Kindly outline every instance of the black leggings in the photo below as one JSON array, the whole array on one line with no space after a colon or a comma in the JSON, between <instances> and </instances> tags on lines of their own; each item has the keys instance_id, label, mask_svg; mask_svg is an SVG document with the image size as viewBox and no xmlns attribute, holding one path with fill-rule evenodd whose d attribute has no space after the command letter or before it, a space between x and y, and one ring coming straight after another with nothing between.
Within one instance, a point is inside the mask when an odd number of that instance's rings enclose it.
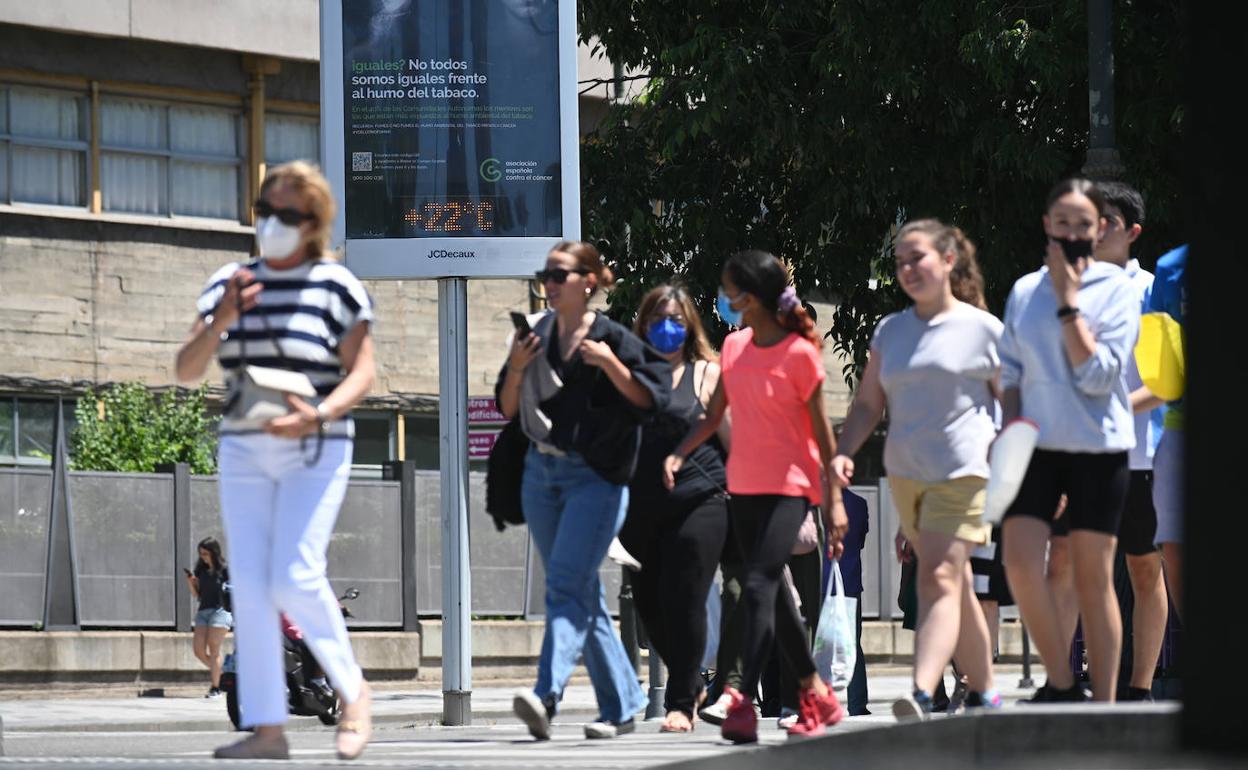
<instances>
[{"instance_id":1,"label":"black leggings","mask_svg":"<svg viewBox=\"0 0 1248 770\"><path fill-rule=\"evenodd\" d=\"M630 577L636 607L653 648L669 668L664 707L669 711L680 711L692 718L698 695L702 688L701 665L707 638L706 602L727 533L727 512L724 498L715 494L680 510L665 509L661 506L647 506L632 510L619 538L627 550L642 563L642 570Z\"/></svg>"},{"instance_id":2,"label":"black leggings","mask_svg":"<svg viewBox=\"0 0 1248 770\"><path fill-rule=\"evenodd\" d=\"M805 627L791 596L782 579L783 568L789 559L808 507L806 498L772 495L734 495L729 502L729 512L745 566L743 597L747 620L744 654L744 668L741 691L748 696L756 692L761 671L774 641L793 672L800 680L816 671Z\"/></svg>"}]
</instances>

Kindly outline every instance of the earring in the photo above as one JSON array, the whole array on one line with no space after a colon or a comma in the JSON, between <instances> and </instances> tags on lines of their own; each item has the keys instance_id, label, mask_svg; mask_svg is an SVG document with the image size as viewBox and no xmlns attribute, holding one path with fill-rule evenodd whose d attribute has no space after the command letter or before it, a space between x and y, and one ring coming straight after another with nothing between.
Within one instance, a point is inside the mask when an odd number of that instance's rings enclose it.
<instances>
[{"instance_id":1,"label":"earring","mask_svg":"<svg viewBox=\"0 0 1248 770\"><path fill-rule=\"evenodd\" d=\"M585 290L586 296L590 296L592 293L592 288L587 287Z\"/></svg>"}]
</instances>

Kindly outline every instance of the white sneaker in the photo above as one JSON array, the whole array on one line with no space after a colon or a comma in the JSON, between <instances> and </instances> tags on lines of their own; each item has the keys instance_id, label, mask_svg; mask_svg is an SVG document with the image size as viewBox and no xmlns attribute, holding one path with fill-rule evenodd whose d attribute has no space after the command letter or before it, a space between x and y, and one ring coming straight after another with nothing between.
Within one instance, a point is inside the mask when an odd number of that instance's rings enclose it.
<instances>
[{"instance_id":1,"label":"white sneaker","mask_svg":"<svg viewBox=\"0 0 1248 770\"><path fill-rule=\"evenodd\" d=\"M600 719L586 724L584 728L585 737L589 739L609 739L635 732L635 722L632 718L618 723Z\"/></svg>"},{"instance_id":2,"label":"white sneaker","mask_svg":"<svg viewBox=\"0 0 1248 770\"><path fill-rule=\"evenodd\" d=\"M533 737L538 740L549 740L551 736L550 719L545 705L531 690L518 690L513 697L513 712L526 726Z\"/></svg>"},{"instance_id":3,"label":"white sneaker","mask_svg":"<svg viewBox=\"0 0 1248 770\"><path fill-rule=\"evenodd\" d=\"M799 717L799 713L787 707L783 707L780 716L777 721L777 729L786 730L797 724Z\"/></svg>"},{"instance_id":4,"label":"white sneaker","mask_svg":"<svg viewBox=\"0 0 1248 770\"><path fill-rule=\"evenodd\" d=\"M619 565L626 567L634 572L639 572L642 568L641 563L628 552L617 537L611 542L607 554L607 558Z\"/></svg>"},{"instance_id":5,"label":"white sneaker","mask_svg":"<svg viewBox=\"0 0 1248 770\"><path fill-rule=\"evenodd\" d=\"M698 716L701 720L714 725L721 725L726 718L728 710L732 702L732 698L729 694L723 693L715 703L704 707L698 711Z\"/></svg>"}]
</instances>

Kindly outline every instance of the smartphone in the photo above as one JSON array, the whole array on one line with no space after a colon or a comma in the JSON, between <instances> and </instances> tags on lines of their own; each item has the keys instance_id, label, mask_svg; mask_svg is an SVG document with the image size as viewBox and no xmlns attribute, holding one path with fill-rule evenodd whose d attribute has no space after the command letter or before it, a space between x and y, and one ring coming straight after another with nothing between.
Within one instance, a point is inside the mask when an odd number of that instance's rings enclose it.
<instances>
[{"instance_id":1,"label":"smartphone","mask_svg":"<svg viewBox=\"0 0 1248 770\"><path fill-rule=\"evenodd\" d=\"M183 568L183 570L186 575L186 576L191 577L192 575L192 571L186 568Z\"/></svg>"},{"instance_id":2,"label":"smartphone","mask_svg":"<svg viewBox=\"0 0 1248 770\"><path fill-rule=\"evenodd\" d=\"M530 335L532 331L526 315L516 311L511 311L510 316L517 335L517 339L523 339Z\"/></svg>"},{"instance_id":3,"label":"smartphone","mask_svg":"<svg viewBox=\"0 0 1248 770\"><path fill-rule=\"evenodd\" d=\"M1079 258L1084 258L1091 257L1093 250L1093 245L1091 240L1076 240L1058 239L1058 244L1062 249L1066 259L1071 264L1076 264Z\"/></svg>"}]
</instances>

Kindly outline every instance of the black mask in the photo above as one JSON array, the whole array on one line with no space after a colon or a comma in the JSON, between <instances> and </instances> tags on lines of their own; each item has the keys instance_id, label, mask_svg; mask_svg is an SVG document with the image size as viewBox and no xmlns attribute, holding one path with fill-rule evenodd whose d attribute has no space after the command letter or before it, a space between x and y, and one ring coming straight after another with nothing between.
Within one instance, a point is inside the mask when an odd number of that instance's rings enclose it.
<instances>
[{"instance_id":1,"label":"black mask","mask_svg":"<svg viewBox=\"0 0 1248 770\"><path fill-rule=\"evenodd\" d=\"M1078 259L1082 257L1086 258L1091 256L1093 252L1093 244L1092 240L1076 239L1078 240L1056 239L1062 249L1067 260L1071 264L1076 264Z\"/></svg>"}]
</instances>

